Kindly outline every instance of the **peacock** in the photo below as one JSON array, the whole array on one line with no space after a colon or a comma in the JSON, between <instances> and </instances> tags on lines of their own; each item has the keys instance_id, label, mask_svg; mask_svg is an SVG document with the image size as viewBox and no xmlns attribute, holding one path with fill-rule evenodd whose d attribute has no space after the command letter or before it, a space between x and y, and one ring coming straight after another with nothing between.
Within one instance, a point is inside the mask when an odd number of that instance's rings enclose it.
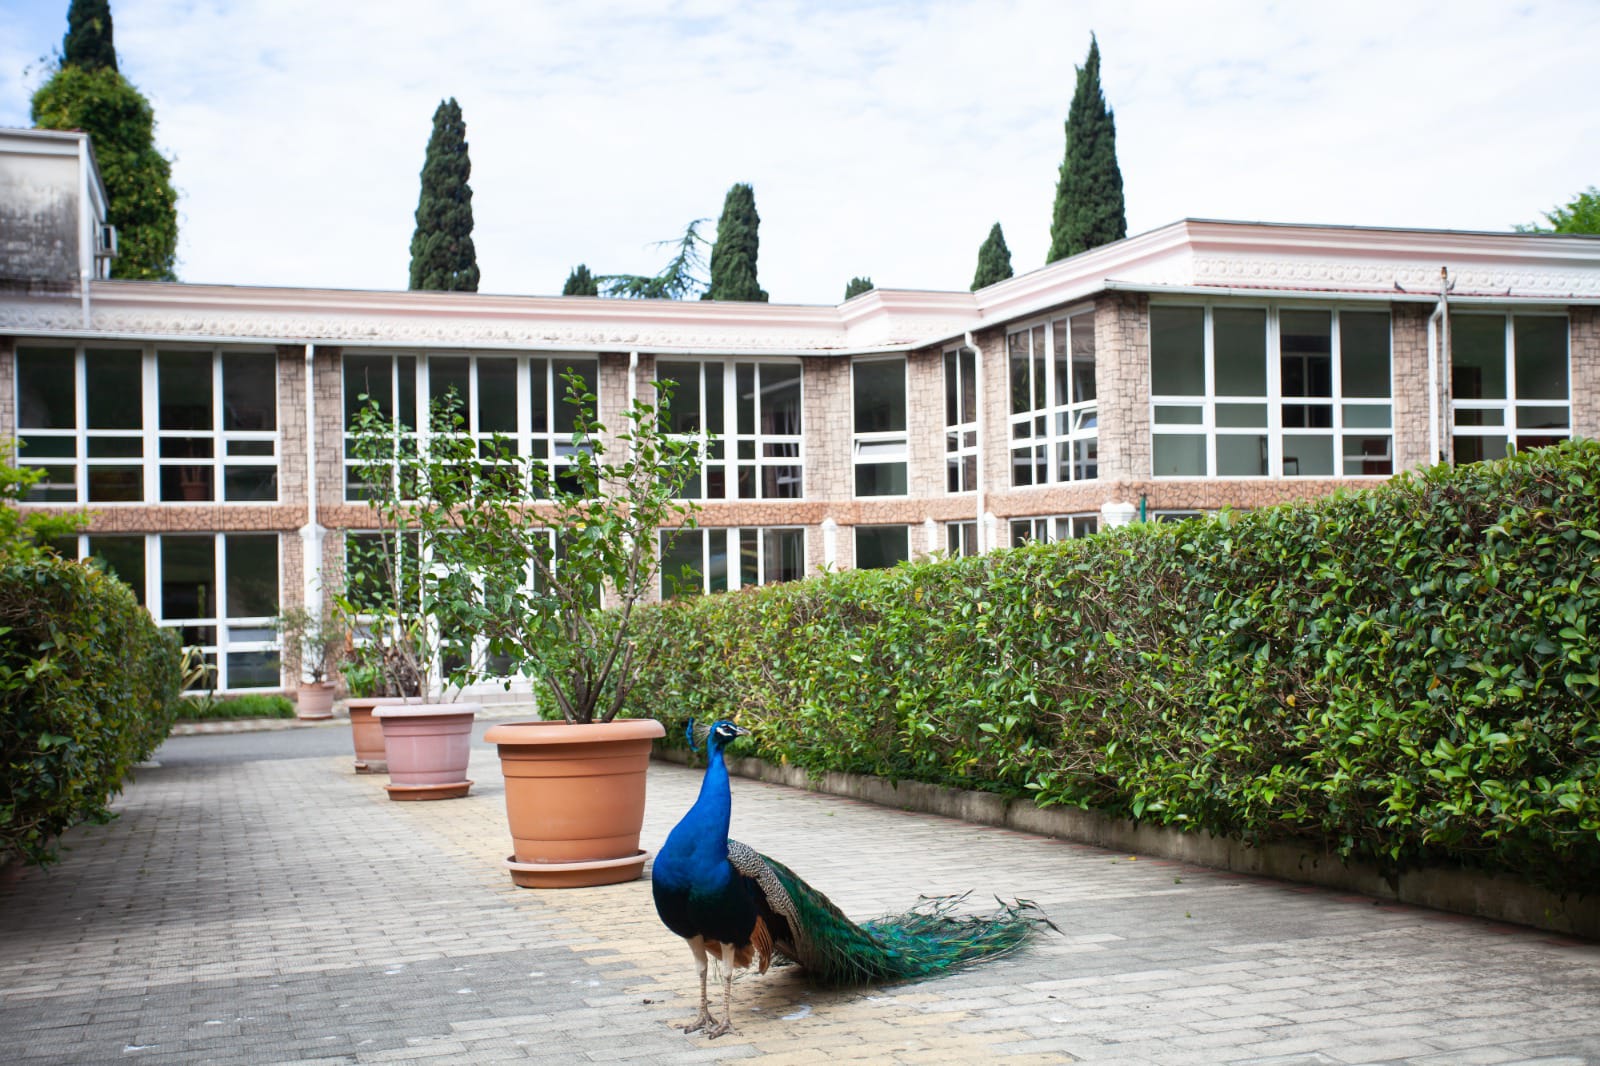
<instances>
[{"instance_id":1,"label":"peacock","mask_svg":"<svg viewBox=\"0 0 1600 1066\"><path fill-rule=\"evenodd\" d=\"M728 837L731 809L730 782L723 755L726 746L750 732L730 720L719 720L710 728L707 744L709 761L696 802L669 835L653 864L652 889L658 916L671 931L686 940L694 956L701 984L698 1016L680 1028L715 1038L732 1030L731 993L733 970L755 964L763 975L778 954L799 964L813 981L830 987L920 979L1017 950L1037 929L1051 924L1030 901L1017 900L988 915L958 915L952 912L964 896L926 898L909 912L857 924L787 867ZM708 959L714 955L722 964L724 1011L720 1022L711 1015L707 992ZM687 727L691 747L695 746L694 722Z\"/></svg>"}]
</instances>

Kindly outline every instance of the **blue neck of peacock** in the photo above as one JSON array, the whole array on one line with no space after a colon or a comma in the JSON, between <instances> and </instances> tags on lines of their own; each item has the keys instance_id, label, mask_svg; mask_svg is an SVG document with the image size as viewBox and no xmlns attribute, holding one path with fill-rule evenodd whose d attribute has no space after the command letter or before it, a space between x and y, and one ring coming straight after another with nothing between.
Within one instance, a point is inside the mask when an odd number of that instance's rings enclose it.
<instances>
[{"instance_id":1,"label":"blue neck of peacock","mask_svg":"<svg viewBox=\"0 0 1600 1066\"><path fill-rule=\"evenodd\" d=\"M721 743L713 737L708 744L708 764L694 809L699 831L696 841L712 845L722 858L726 858L727 840L731 817L731 789Z\"/></svg>"}]
</instances>

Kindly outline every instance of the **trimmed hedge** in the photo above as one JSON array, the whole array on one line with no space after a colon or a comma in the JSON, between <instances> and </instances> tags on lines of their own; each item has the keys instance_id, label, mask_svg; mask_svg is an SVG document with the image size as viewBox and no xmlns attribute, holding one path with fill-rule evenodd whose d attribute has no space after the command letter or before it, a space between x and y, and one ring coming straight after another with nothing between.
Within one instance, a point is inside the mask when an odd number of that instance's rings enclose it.
<instances>
[{"instance_id":1,"label":"trimmed hedge","mask_svg":"<svg viewBox=\"0 0 1600 1066\"><path fill-rule=\"evenodd\" d=\"M105 822L112 816L108 804L132 766L150 755L167 735L177 712L181 681L177 634L159 629L126 586L95 569L45 553L30 558L0 558L0 858L15 855L40 866L54 860L57 836L80 821Z\"/></svg>"},{"instance_id":2,"label":"trimmed hedge","mask_svg":"<svg viewBox=\"0 0 1600 1066\"><path fill-rule=\"evenodd\" d=\"M296 716L294 703L286 696L279 694L251 693L237 696L225 697L184 696L178 703L176 719L184 722L221 721L248 719L290 719Z\"/></svg>"},{"instance_id":3,"label":"trimmed hedge","mask_svg":"<svg viewBox=\"0 0 1600 1066\"><path fill-rule=\"evenodd\" d=\"M759 755L814 771L840 770L1010 793L1254 842L1289 841L1397 868L1444 862L1512 871L1561 890L1600 885L1600 442L1575 442L1490 463L1430 470L1314 502L1172 524L1138 525L1084 539L878 571L860 571L657 606L637 619L642 670L629 710L668 720L670 736L680 736L685 718L735 717L754 729Z\"/></svg>"}]
</instances>

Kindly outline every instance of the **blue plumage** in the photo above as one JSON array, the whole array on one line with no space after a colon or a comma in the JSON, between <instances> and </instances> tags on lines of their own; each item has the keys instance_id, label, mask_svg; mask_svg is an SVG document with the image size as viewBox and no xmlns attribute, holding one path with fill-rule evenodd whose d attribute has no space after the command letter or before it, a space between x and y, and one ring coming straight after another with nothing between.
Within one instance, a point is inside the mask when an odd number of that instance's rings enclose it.
<instances>
[{"instance_id":1,"label":"blue plumage","mask_svg":"<svg viewBox=\"0 0 1600 1066\"><path fill-rule=\"evenodd\" d=\"M990 915L959 916L950 912L962 897L927 899L911 911L856 925L829 900L785 866L728 837L731 813L731 790L723 755L726 745L749 732L726 719L713 725L708 738L709 762L697 801L669 835L654 863L652 888L658 914L667 927L687 941L696 959L701 989L699 1014L683 1029L715 1037L731 1030L731 985L733 969L756 964L763 974L776 954L794 960L818 983L844 985L920 978L1015 951L1039 927L1049 924L1032 904L1019 900ZM724 1017L720 1022L710 1014L706 988L708 960L713 954L723 963ZM691 721L687 734L693 747L695 729Z\"/></svg>"}]
</instances>

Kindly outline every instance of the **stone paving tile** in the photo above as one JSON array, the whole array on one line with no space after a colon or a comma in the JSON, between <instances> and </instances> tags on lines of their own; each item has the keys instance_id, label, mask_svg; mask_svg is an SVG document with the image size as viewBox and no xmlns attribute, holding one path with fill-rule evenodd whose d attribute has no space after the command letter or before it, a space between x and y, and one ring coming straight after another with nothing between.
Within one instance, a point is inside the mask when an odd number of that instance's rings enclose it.
<instances>
[{"instance_id":1,"label":"stone paving tile","mask_svg":"<svg viewBox=\"0 0 1600 1066\"><path fill-rule=\"evenodd\" d=\"M735 779L734 835L791 866L857 918L903 909L923 894L973 892L974 907L995 895L1035 899L1061 928L1021 955L921 984L839 992L811 989L791 966L735 980L735 1032L713 1042L671 1027L693 1014L697 988L690 952L655 920L647 882L574 892L518 891L500 864L508 849L501 778L491 749L477 746L470 775L479 783L463 801L391 804L379 779L350 774L348 755L148 768L118 802L119 821L74 832L59 868L9 872L0 882L0 1058L21 1063L538 1062L705 1063L751 1058L781 1062L1228 1064L1280 1065L1600 1064L1600 945L1371 901ZM655 848L697 792L699 772L663 764L653 768L644 844Z\"/></svg>"}]
</instances>

